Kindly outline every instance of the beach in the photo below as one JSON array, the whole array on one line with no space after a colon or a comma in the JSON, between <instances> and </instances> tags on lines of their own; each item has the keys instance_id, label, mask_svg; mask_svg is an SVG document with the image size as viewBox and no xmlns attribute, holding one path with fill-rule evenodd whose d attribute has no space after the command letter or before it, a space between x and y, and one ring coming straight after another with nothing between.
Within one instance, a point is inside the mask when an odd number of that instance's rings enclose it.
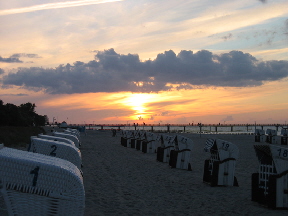
<instances>
[{"instance_id":1,"label":"beach","mask_svg":"<svg viewBox=\"0 0 288 216\"><path fill-rule=\"evenodd\" d=\"M192 139L194 143L192 154L192 171L183 170L170 168L168 164L156 161L156 154L146 154L131 148L123 147L120 143L120 135L118 131L116 137L112 137L112 131L87 130L86 137L83 132L81 136L82 142L81 150L83 163L83 175L86 197L85 216L116 215L212 215L287 215L287 210L276 210L270 209L256 202L251 201L251 175L258 171L258 161L253 146L255 144L253 135L202 134L197 134L181 133L181 135ZM239 149L239 157L236 163L235 175L239 183L239 187L211 187L209 184L203 183L204 160L210 157L210 153L204 152L205 143L207 138L219 138L233 143L237 145Z\"/></svg>"}]
</instances>

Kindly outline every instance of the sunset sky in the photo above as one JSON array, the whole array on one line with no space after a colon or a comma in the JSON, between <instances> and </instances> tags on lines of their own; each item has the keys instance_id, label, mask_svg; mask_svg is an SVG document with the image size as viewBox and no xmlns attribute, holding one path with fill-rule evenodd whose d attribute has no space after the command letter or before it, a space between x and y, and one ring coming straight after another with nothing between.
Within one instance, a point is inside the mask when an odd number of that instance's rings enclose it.
<instances>
[{"instance_id":1,"label":"sunset sky","mask_svg":"<svg viewBox=\"0 0 288 216\"><path fill-rule=\"evenodd\" d=\"M0 98L3 102L18 105L28 102L36 103L36 112L41 115L47 115L50 121L65 122L74 124L131 123L163 124L170 123L224 123L229 124L244 123L288 123L288 0L223 0L219 1L201 0L82 0L75 1L39 0L0 0Z\"/></svg>"}]
</instances>

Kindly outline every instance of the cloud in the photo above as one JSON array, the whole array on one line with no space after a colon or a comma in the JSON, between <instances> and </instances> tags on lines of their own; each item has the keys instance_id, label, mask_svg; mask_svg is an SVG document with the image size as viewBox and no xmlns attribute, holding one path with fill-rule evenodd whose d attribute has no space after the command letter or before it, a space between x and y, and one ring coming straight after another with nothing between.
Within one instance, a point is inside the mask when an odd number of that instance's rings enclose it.
<instances>
[{"instance_id":1,"label":"cloud","mask_svg":"<svg viewBox=\"0 0 288 216\"><path fill-rule=\"evenodd\" d=\"M4 71L1 67L0 69L0 75L5 73L4 72Z\"/></svg>"},{"instance_id":2,"label":"cloud","mask_svg":"<svg viewBox=\"0 0 288 216\"><path fill-rule=\"evenodd\" d=\"M0 62L11 63L23 63L23 61L19 60L20 59L16 57L12 57L4 58L0 56Z\"/></svg>"},{"instance_id":3,"label":"cloud","mask_svg":"<svg viewBox=\"0 0 288 216\"><path fill-rule=\"evenodd\" d=\"M17 94L0 94L0 96L10 96L8 97L12 96L16 96L18 97L21 96L19 97L26 96L30 96L28 94L24 94L21 93Z\"/></svg>"},{"instance_id":4,"label":"cloud","mask_svg":"<svg viewBox=\"0 0 288 216\"><path fill-rule=\"evenodd\" d=\"M231 116L227 116L227 117L221 120L222 121L226 122L227 121L234 121L233 117Z\"/></svg>"},{"instance_id":5,"label":"cloud","mask_svg":"<svg viewBox=\"0 0 288 216\"><path fill-rule=\"evenodd\" d=\"M259 0L260 2L265 3L268 1L266 0Z\"/></svg>"},{"instance_id":6,"label":"cloud","mask_svg":"<svg viewBox=\"0 0 288 216\"><path fill-rule=\"evenodd\" d=\"M9 73L3 77L3 83L6 87L10 85L24 88L36 91L42 90L50 94L64 94L98 92L118 92L122 91L141 92L152 92L167 91L185 86L191 88L199 86L232 87L238 87L259 86L268 81L275 81L288 77L288 61L260 61L248 53L244 53L240 51L233 51L219 55L206 50L202 50L195 53L191 51L183 50L177 55L171 50L158 54L155 60L140 61L138 54L129 54L125 55L116 53L113 48L102 51L98 51L95 56L95 60L86 63L78 61L73 64L60 65L56 68L46 68L38 67L24 68L19 68L16 73Z\"/></svg>"},{"instance_id":7,"label":"cloud","mask_svg":"<svg viewBox=\"0 0 288 216\"><path fill-rule=\"evenodd\" d=\"M15 54L14 54L10 57L13 58L18 58L22 57L33 58L42 58L37 54L33 54L21 53L17 53Z\"/></svg>"},{"instance_id":8,"label":"cloud","mask_svg":"<svg viewBox=\"0 0 288 216\"><path fill-rule=\"evenodd\" d=\"M0 16L12 14L25 13L37 11L41 10L56 9L62 8L75 7L80 6L97 4L113 2L121 1L123 0L80 0L76 1L71 1L52 3L44 4L31 6L29 7L18 8L3 10L0 11Z\"/></svg>"}]
</instances>

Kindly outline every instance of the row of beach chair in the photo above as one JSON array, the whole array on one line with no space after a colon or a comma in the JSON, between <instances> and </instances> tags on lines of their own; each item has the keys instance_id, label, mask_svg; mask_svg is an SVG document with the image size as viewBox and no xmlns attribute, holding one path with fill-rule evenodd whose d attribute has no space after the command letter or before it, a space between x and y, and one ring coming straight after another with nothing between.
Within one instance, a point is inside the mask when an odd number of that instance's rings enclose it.
<instances>
[{"instance_id":1,"label":"row of beach chair","mask_svg":"<svg viewBox=\"0 0 288 216\"><path fill-rule=\"evenodd\" d=\"M31 143L26 151L19 150L6 147L2 144L0 146L0 195L5 204L5 211L10 215L32 216L47 215L73 215L77 216L84 215L85 203L85 194L83 182L83 174L81 170L82 164L81 153L79 149L81 145L79 131L72 129L68 129L62 132L55 132L51 135L45 135L41 134L31 137Z\"/></svg>"},{"instance_id":2,"label":"row of beach chair","mask_svg":"<svg viewBox=\"0 0 288 216\"><path fill-rule=\"evenodd\" d=\"M265 205L270 208L277 209L288 209L288 147L281 145L275 145L265 141L270 144L253 145L259 164L258 172L252 174L251 178L252 182L251 187L251 200ZM192 164L191 154L193 149L193 144L192 140L183 136L179 135L172 136L168 134L152 134L151 132L139 131L121 131L121 144L126 147L131 147L146 153L157 153L157 161L169 163L170 167L188 170L191 170ZM210 152L210 157L204 161L204 167L203 182L210 184L212 186L239 186L235 173L235 167L239 152L238 148L235 144L219 139L207 139L203 151ZM268 129L266 136L273 136L274 132ZM281 136L287 136L286 130L282 130ZM255 131L255 136L257 136L259 131Z\"/></svg>"},{"instance_id":3,"label":"row of beach chair","mask_svg":"<svg viewBox=\"0 0 288 216\"><path fill-rule=\"evenodd\" d=\"M192 171L192 152L194 144L191 139L181 135L172 136L168 134L159 134L143 131L125 130L121 132L121 146L135 148L145 153L156 153L156 160L164 163L168 163L171 168L175 168ZM211 153L210 158L205 161L204 167L203 182L209 183L212 186L238 186L237 178L234 176L235 170L235 166L239 151L237 146L229 142L218 139L216 140L212 139L208 139L204 148L205 151Z\"/></svg>"},{"instance_id":4,"label":"row of beach chair","mask_svg":"<svg viewBox=\"0 0 288 216\"><path fill-rule=\"evenodd\" d=\"M265 142L271 144L276 144L287 145L288 136L287 135L287 129L283 128L282 130L281 128L280 136L277 135L277 131L276 130L268 129L265 131L261 129L256 129L255 132L255 142Z\"/></svg>"}]
</instances>

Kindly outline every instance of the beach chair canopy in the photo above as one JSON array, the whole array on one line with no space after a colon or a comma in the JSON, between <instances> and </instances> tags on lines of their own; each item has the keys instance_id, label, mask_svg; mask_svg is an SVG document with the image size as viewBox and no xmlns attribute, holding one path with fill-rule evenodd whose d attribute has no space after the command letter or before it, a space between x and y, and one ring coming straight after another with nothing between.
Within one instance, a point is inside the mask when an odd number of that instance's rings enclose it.
<instances>
[{"instance_id":1,"label":"beach chair canopy","mask_svg":"<svg viewBox=\"0 0 288 216\"><path fill-rule=\"evenodd\" d=\"M31 216L48 215L71 215L80 216L84 214L85 202L85 195L82 176L78 168L70 162L62 159L48 156L31 152L23 151L5 147L0 148L0 179L2 182L2 186L1 193L4 198L7 210L10 215L27 215Z\"/></svg>"},{"instance_id":2,"label":"beach chair canopy","mask_svg":"<svg viewBox=\"0 0 288 216\"><path fill-rule=\"evenodd\" d=\"M288 171L288 148L278 145L254 145L254 148L260 164L272 164L273 161L276 169L276 172L279 174L283 172Z\"/></svg>"},{"instance_id":3,"label":"beach chair canopy","mask_svg":"<svg viewBox=\"0 0 288 216\"><path fill-rule=\"evenodd\" d=\"M218 139L207 139L206 142L204 149L207 152L218 152L219 156L219 159L222 160L229 158L233 158L237 159L239 155L239 151L238 147L234 144L230 142L224 140Z\"/></svg>"},{"instance_id":4,"label":"beach chair canopy","mask_svg":"<svg viewBox=\"0 0 288 216\"><path fill-rule=\"evenodd\" d=\"M75 146L75 143L70 139L65 138L61 137L52 136L48 135L38 134L38 136L37 134L38 138L46 139L48 140L52 140L56 141L63 142L70 145Z\"/></svg>"},{"instance_id":5,"label":"beach chair canopy","mask_svg":"<svg viewBox=\"0 0 288 216\"><path fill-rule=\"evenodd\" d=\"M192 150L193 146L193 142L192 139L185 137L186 136L177 135L176 140L175 138L175 142L177 140L175 148L175 150L182 150L187 149Z\"/></svg>"},{"instance_id":6,"label":"beach chair canopy","mask_svg":"<svg viewBox=\"0 0 288 216\"><path fill-rule=\"evenodd\" d=\"M29 146L28 151L36 153L38 153L50 156L64 159L68 161L69 161L75 165L81 170L82 159L81 158L81 154L80 150L76 147L63 142L56 141L52 140L49 140L35 137L31 136L31 142Z\"/></svg>"},{"instance_id":7,"label":"beach chair canopy","mask_svg":"<svg viewBox=\"0 0 288 216\"><path fill-rule=\"evenodd\" d=\"M53 135L57 137L61 137L66 138L72 140L77 148L81 147L80 146L80 142L79 140L75 135L71 134L58 132L54 132Z\"/></svg>"}]
</instances>

